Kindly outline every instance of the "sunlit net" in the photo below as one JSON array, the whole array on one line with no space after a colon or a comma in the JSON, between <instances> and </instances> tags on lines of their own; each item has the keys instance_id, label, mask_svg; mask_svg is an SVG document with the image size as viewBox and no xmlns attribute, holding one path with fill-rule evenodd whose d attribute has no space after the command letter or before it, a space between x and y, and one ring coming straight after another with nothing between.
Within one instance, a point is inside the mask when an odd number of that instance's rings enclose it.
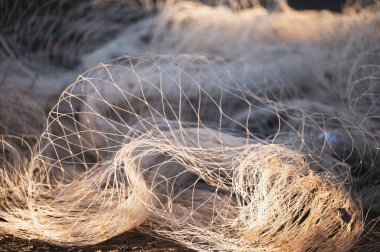
<instances>
[{"instance_id":1,"label":"sunlit net","mask_svg":"<svg viewBox=\"0 0 380 252\"><path fill-rule=\"evenodd\" d=\"M47 128L42 137L36 154L21 176L25 184L6 195L2 216L6 221L2 228L21 237L42 239L59 244L94 244L138 226L143 232L156 233L197 249L258 250L287 248L297 250L349 248L356 242L363 229L363 219L360 205L351 197L348 169L323 166L300 146L298 151L289 149L276 138L281 132L270 133L264 138L255 137L254 112L258 108L271 101L252 94L250 83L243 85L236 81L221 59L210 60L203 57L182 55L178 57L147 55L139 57L125 57L106 63L84 74L62 94L55 108L50 112ZM235 115L236 109L252 111L245 117ZM332 176L339 170L340 176ZM300 240L299 233L306 235Z\"/></svg>"},{"instance_id":2,"label":"sunlit net","mask_svg":"<svg viewBox=\"0 0 380 252\"><path fill-rule=\"evenodd\" d=\"M376 191L379 174L379 55L376 45L377 37L363 41L375 30L377 19L363 21L363 30L352 37L344 30L336 36L337 41L326 39L331 31L322 36L326 40L317 44L312 32L291 34L286 28L279 39L287 44L275 43L271 33L268 41L253 40L258 44L242 43L234 48L233 38L219 51L213 51L211 46L224 37L219 22L213 24L214 31L204 41L200 39L208 25L198 27L213 9L209 7L198 7L204 10L196 19L181 19L173 9L164 11L156 31L164 28L167 22L179 28L193 25L199 28L190 41L183 33L184 29L169 29L163 38L155 34L152 48L165 48L173 54L145 54L121 57L104 63L80 75L74 83L65 89L50 112L45 126L42 112L36 104L10 89L5 91L23 102L18 104L8 95L0 95L0 115L12 123L0 123L1 143L0 232L28 239L38 239L65 246L95 244L135 228L142 232L169 239L195 250L258 251L345 251L353 248L378 218L379 209ZM246 13L235 13L219 7L218 12L228 13L224 18L236 18L236 25L247 28ZM258 18L268 28L278 23L267 23L268 14L258 9ZM186 8L195 4L180 5L182 17L191 16ZM331 69L320 67L320 63L332 58ZM326 14L335 28L342 20ZM342 49L336 49L343 37L350 42ZM290 14L284 13L280 18L289 21ZM359 27L355 17L352 26ZM330 51L322 48L327 45L332 46ZM301 45L300 53L292 52ZM180 50L192 54L179 54ZM330 83L331 91L325 88ZM319 31L320 25L312 31Z\"/></svg>"}]
</instances>

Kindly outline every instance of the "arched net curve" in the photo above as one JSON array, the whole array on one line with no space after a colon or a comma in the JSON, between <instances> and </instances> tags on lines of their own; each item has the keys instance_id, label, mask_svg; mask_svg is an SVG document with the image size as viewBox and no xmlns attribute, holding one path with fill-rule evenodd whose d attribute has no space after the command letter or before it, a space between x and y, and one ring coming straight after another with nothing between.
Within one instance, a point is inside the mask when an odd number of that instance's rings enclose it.
<instances>
[{"instance_id":1,"label":"arched net curve","mask_svg":"<svg viewBox=\"0 0 380 252\"><path fill-rule=\"evenodd\" d=\"M349 249L357 242L364 228L364 220L361 206L355 199L351 186L353 178L347 165L329 155L335 151L329 141L311 142L298 132L300 127L318 132L336 117L325 114L309 114L281 101L282 96L273 97L271 90L281 88L270 81L254 78L247 72L237 72L242 62L185 55L171 56L148 54L137 56L127 56L102 64L78 77L77 81L66 89L49 115L46 131L42 135L32 160L25 165L25 171L17 175L23 183L11 198L6 197L0 217L6 220L1 230L24 238L36 238L63 245L83 245L94 244L134 228L174 240L188 247L201 250L264 251L286 250L301 251ZM266 115L277 122L272 128L261 124L260 115ZM300 116L304 118L302 126L291 119ZM318 154L314 150L323 148L327 152ZM337 120L337 129L345 120Z\"/></svg>"}]
</instances>

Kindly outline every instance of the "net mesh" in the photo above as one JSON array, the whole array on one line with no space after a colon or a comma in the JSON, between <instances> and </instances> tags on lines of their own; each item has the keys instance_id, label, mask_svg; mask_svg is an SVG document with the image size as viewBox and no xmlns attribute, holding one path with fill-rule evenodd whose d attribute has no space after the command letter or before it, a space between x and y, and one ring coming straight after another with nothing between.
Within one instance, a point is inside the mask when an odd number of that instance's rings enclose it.
<instances>
[{"instance_id":1,"label":"net mesh","mask_svg":"<svg viewBox=\"0 0 380 252\"><path fill-rule=\"evenodd\" d=\"M277 27L283 21L273 22L261 9L233 12L221 7L215 9L191 3L166 8L158 18L152 48L171 50L172 54L144 54L120 57L101 64L78 76L77 80L65 89L45 120L44 113L36 104L6 86L0 96L0 116L7 119L0 122L1 156L0 233L7 233L29 239L39 239L65 246L95 244L135 228L142 232L170 239L195 250L258 251L345 251L354 247L377 223L379 214L378 178L379 174L379 56L377 48L378 20L375 13L340 17L325 14L333 28L348 22L332 39L330 29L318 42L321 26L315 24L313 32L302 33L307 24L293 34L287 29L283 29L278 44L272 39L275 33L269 32L267 39L253 39L254 45L242 42L237 46L233 39L227 41L220 51L211 48L224 37L221 29L225 25L217 15L211 16L217 21L206 23L212 13L226 13L225 20L236 19L235 25L244 27L254 35L255 29L247 25L247 13L256 13L264 28L257 30L265 34L268 27ZM183 34L184 27L198 27L191 40ZM277 20L292 20L288 11L279 15ZM213 28L206 40L200 39L211 23ZM189 6L203 10L193 17ZM308 15L295 14L295 18L310 20ZM348 28L358 29L354 36L348 32ZM169 22L175 29L162 30ZM341 48L342 39L349 41ZM179 54L180 50L192 54Z\"/></svg>"},{"instance_id":2,"label":"net mesh","mask_svg":"<svg viewBox=\"0 0 380 252\"><path fill-rule=\"evenodd\" d=\"M236 118L231 107L253 111L260 104L265 104L265 99L250 94L249 86L237 83L221 60L185 55L175 57L169 56L146 55L139 57L124 57L100 66L80 76L76 83L66 89L49 115L47 129L42 135L39 148L20 179L26 183L16 191L5 192L2 218L6 220L2 229L22 237L37 238L60 244L93 244L136 227L146 232L154 232L197 249L219 249L236 250L285 248L299 250L349 248L356 242L363 229L363 219L360 205L351 196L351 191L346 185L350 177L348 169L339 165L326 167L300 150L296 151L276 142L276 136L270 142L256 137L248 119L255 116L254 112ZM299 240L298 233L306 234ZM340 177L333 175L339 171ZM7 180L12 181L5 172Z\"/></svg>"}]
</instances>

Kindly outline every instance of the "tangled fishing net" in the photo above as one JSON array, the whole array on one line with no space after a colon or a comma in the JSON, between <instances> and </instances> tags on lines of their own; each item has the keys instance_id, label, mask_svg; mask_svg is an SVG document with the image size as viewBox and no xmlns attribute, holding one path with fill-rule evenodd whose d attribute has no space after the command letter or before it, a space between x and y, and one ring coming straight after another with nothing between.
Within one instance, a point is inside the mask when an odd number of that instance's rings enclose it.
<instances>
[{"instance_id":1,"label":"tangled fishing net","mask_svg":"<svg viewBox=\"0 0 380 252\"><path fill-rule=\"evenodd\" d=\"M152 53L121 57L107 61L78 76L77 80L65 89L45 120L44 113L37 104L5 85L0 95L1 167L0 232L28 239L38 239L65 246L95 244L132 229L172 240L192 249L208 251L346 251L355 247L367 235L377 236L375 229L379 214L379 132L380 98L378 35L380 22L376 10L354 15L321 14L331 27L326 29L312 21L319 15L312 13L300 14L287 9L282 13L269 14L263 9L251 9L235 12L223 7L211 7L193 3L182 3L166 8L152 20L137 24L137 28L149 25L151 50L167 54ZM228 39L222 29L232 20L238 40ZM307 20L293 30L289 26L296 20ZM194 26L191 38L184 30ZM256 20L261 26L252 26L252 20ZM338 26L342 31L332 36ZM201 39L209 31L211 36ZM218 47L218 41L227 41Z\"/></svg>"}]
</instances>

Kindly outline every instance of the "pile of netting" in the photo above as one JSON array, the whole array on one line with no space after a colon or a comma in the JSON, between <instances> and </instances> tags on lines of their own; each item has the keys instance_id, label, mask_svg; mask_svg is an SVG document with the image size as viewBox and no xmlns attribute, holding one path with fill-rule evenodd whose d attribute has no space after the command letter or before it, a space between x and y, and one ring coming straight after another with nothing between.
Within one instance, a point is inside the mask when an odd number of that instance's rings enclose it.
<instances>
[{"instance_id":1,"label":"pile of netting","mask_svg":"<svg viewBox=\"0 0 380 252\"><path fill-rule=\"evenodd\" d=\"M38 239L65 246L95 244L132 229L172 240L192 249L210 251L346 251L359 246L378 247L377 223L380 212L380 70L380 36L378 11L372 10L357 14L335 15L328 13L301 13L290 10L271 14L263 9L250 9L236 12L223 7L210 7L190 2L169 6L155 17L155 22L139 23L137 27L149 27L151 50L167 54L143 54L136 56L123 56L104 63L80 75L75 82L64 90L46 118L43 109L17 91L2 84L0 91L0 232L28 239ZM323 24L316 23L316 18L324 18ZM230 21L229 33L223 31Z\"/></svg>"}]
</instances>

